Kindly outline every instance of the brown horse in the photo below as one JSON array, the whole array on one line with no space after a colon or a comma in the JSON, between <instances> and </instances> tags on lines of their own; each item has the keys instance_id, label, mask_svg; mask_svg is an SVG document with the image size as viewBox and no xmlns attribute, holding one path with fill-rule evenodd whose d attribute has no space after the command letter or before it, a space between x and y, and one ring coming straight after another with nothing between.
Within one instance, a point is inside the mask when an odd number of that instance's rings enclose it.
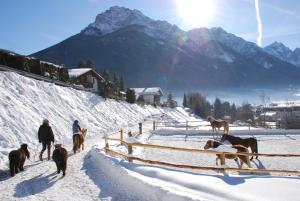
<instances>
[{"instance_id":1,"label":"brown horse","mask_svg":"<svg viewBox=\"0 0 300 201\"><path fill-rule=\"evenodd\" d=\"M22 144L20 148L18 150L14 150L9 153L9 165L11 176L13 176L20 171L23 171L24 169L24 164L27 156L28 160L30 158L30 154L27 148L28 147L27 144Z\"/></svg>"},{"instance_id":2,"label":"brown horse","mask_svg":"<svg viewBox=\"0 0 300 201\"><path fill-rule=\"evenodd\" d=\"M258 150L257 139L253 137L247 138L242 138L234 136L227 134L223 134L221 140L222 143L227 140L228 141L233 145L241 145L248 148L249 147L251 148L251 152L254 153L258 153ZM250 160L253 160L253 156L252 156ZM258 157L259 156L256 156L256 160Z\"/></svg>"},{"instance_id":3,"label":"brown horse","mask_svg":"<svg viewBox=\"0 0 300 201\"><path fill-rule=\"evenodd\" d=\"M80 148L82 145L82 150L84 150L84 141L86 136L87 130L88 129L83 128L79 134L74 134L73 137L73 150L75 154L77 150L80 152Z\"/></svg>"},{"instance_id":4,"label":"brown horse","mask_svg":"<svg viewBox=\"0 0 300 201\"><path fill-rule=\"evenodd\" d=\"M244 155L240 155L232 153L225 154L216 154L217 158L216 159L216 165L218 165L218 160L220 160L221 164L221 165L225 165L225 158L228 159L233 159L236 161L240 169L244 163L248 165L249 168L251 168L250 159L249 161L249 156ZM217 141L212 140L208 140L205 146L204 147L205 151L207 149L213 148L214 149L220 146L221 145L226 146L222 143ZM230 147L237 149L237 152L235 153L249 153L248 149L245 147L241 145L233 145ZM240 166L238 162L238 161L239 158L240 162Z\"/></svg>"},{"instance_id":5,"label":"brown horse","mask_svg":"<svg viewBox=\"0 0 300 201\"><path fill-rule=\"evenodd\" d=\"M217 120L212 117L213 116L208 116L207 120L210 122L213 132L216 131L217 131L216 128L221 129L219 128L224 127L224 133L227 133L228 135L229 129L229 125L227 121L223 120Z\"/></svg>"}]
</instances>

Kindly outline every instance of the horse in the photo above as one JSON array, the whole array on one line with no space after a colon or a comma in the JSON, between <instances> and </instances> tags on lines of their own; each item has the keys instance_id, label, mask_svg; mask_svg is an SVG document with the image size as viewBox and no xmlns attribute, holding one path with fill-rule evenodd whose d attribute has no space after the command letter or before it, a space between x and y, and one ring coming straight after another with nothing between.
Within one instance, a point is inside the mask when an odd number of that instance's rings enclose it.
<instances>
[{"instance_id":1,"label":"horse","mask_svg":"<svg viewBox=\"0 0 300 201\"><path fill-rule=\"evenodd\" d=\"M241 145L248 148L249 147L251 148L251 152L254 153L258 153L258 150L257 139L253 137L246 138L242 138L234 136L227 134L223 134L221 140L222 143L227 140L228 141L233 145ZM252 156L250 160L253 160L253 156ZM258 156L256 156L256 159L258 159Z\"/></svg>"},{"instance_id":2,"label":"horse","mask_svg":"<svg viewBox=\"0 0 300 201\"><path fill-rule=\"evenodd\" d=\"M219 128L224 127L224 133L228 134L229 130L229 125L227 121L223 120L217 120L212 117L213 116L208 116L207 120L210 122L213 132L215 131L217 132L216 128L221 129Z\"/></svg>"},{"instance_id":3,"label":"horse","mask_svg":"<svg viewBox=\"0 0 300 201\"><path fill-rule=\"evenodd\" d=\"M11 176L13 176L20 171L24 171L24 165L26 158L30 159L30 153L28 150L28 145L26 144L22 144L20 148L18 150L14 150L9 153L9 164L10 172Z\"/></svg>"},{"instance_id":4,"label":"horse","mask_svg":"<svg viewBox=\"0 0 300 201\"><path fill-rule=\"evenodd\" d=\"M225 165L225 158L228 159L234 159L239 166L239 167L240 169L244 163L248 165L249 168L252 168L250 163L249 156L245 155L240 155L232 153L220 154L217 153L216 156L217 156L216 161L216 165L218 165L218 160L220 160L221 165ZM204 148L206 150L212 148L214 149L220 146L220 145L227 146L220 142L212 140L208 140L205 145ZM236 149L238 151L235 153L249 153L248 149L245 147L241 145L232 145L231 147ZM240 165L239 165L238 160L239 158L240 162Z\"/></svg>"},{"instance_id":5,"label":"horse","mask_svg":"<svg viewBox=\"0 0 300 201\"><path fill-rule=\"evenodd\" d=\"M66 149L61 146L63 145L59 144L56 144L52 156L53 161L56 163L57 170L57 174L59 174L61 170L63 172L63 176L65 176L65 172L67 167L67 162L68 154Z\"/></svg>"},{"instance_id":6,"label":"horse","mask_svg":"<svg viewBox=\"0 0 300 201\"><path fill-rule=\"evenodd\" d=\"M80 148L82 145L82 150L84 150L84 142L86 135L87 131L88 130L84 128L80 130L82 131L81 132L73 135L73 147L74 155L78 149L79 153L80 152Z\"/></svg>"}]
</instances>

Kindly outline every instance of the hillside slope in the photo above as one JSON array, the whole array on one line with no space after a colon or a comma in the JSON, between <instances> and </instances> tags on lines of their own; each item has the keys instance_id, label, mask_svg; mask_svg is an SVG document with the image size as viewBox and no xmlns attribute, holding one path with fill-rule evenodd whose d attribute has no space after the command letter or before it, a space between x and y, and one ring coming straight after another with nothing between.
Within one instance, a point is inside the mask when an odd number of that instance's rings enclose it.
<instances>
[{"instance_id":1,"label":"hillside slope","mask_svg":"<svg viewBox=\"0 0 300 201\"><path fill-rule=\"evenodd\" d=\"M53 84L24 77L14 73L4 72L0 72L0 128L1 132L0 137L0 169L7 168L7 156L9 151L20 146L21 143L28 143L30 150L35 151L38 145L37 132L44 118L46 118L50 121L57 143L67 144L71 142L72 132L72 124L75 119L79 120L81 127L88 128L88 136L93 137L97 136L101 138L105 134L115 131L122 127L127 128L136 124L148 116L155 114L159 114L161 111L150 106L141 107L137 105L124 102L118 102L110 99L106 100L94 94L63 87L57 86Z\"/></svg>"}]
</instances>

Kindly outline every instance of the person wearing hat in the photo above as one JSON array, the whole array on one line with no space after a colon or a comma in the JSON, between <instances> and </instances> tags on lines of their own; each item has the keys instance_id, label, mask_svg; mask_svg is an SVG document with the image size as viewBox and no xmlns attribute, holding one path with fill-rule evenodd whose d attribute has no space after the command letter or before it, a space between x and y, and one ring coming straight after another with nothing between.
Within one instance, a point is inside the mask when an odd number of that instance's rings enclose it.
<instances>
[{"instance_id":1,"label":"person wearing hat","mask_svg":"<svg viewBox=\"0 0 300 201\"><path fill-rule=\"evenodd\" d=\"M40 153L39 158L41 161L43 160L42 155L43 157L43 153L46 149L47 147L48 159L49 161L51 158L51 154L50 156L51 150L51 142L54 143L54 137L53 132L50 126L49 125L49 121L48 119L44 119L43 122L43 124L39 127L38 134L39 143L42 143L43 147Z\"/></svg>"},{"instance_id":2,"label":"person wearing hat","mask_svg":"<svg viewBox=\"0 0 300 201\"><path fill-rule=\"evenodd\" d=\"M73 132L73 136L75 134L79 134L81 132L81 128L79 124L78 120L75 120L72 127Z\"/></svg>"}]
</instances>

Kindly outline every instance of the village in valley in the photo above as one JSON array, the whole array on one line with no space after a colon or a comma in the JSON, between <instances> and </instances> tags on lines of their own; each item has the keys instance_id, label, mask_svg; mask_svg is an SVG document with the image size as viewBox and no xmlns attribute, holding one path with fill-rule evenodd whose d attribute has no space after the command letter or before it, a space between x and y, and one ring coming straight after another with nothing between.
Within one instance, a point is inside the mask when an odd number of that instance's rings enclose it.
<instances>
[{"instance_id":1,"label":"village in valley","mask_svg":"<svg viewBox=\"0 0 300 201\"><path fill-rule=\"evenodd\" d=\"M77 34L41 50L28 53L17 50L17 46L10 49L0 42L0 67L0 166L0 200L70 200L133 201L179 201L202 200L243 201L270 200L274 201L297 200L300 183L300 82L300 50L296 47L294 51L277 42L262 48L262 26L258 0L247 4L240 2L231 8L249 9L245 5L255 8L259 36L256 43L230 33L219 27L192 29L188 31L166 21L152 19L128 3L129 8L118 6L102 7L113 2L101 4L98 0L83 3L100 7L102 11L95 20ZM186 4L176 0L171 0L177 9L178 15L184 20L205 18L213 15L211 9L221 9L220 3L205 0L201 3L191 0ZM229 99L225 94L231 90L250 92L253 99L245 99L242 95ZM261 8L274 10L269 4L263 3ZM291 13L274 9L283 15ZM161 5L170 6L166 1ZM286 95L280 95L282 89ZM223 9L230 9L227 4Z\"/></svg>"}]
</instances>

